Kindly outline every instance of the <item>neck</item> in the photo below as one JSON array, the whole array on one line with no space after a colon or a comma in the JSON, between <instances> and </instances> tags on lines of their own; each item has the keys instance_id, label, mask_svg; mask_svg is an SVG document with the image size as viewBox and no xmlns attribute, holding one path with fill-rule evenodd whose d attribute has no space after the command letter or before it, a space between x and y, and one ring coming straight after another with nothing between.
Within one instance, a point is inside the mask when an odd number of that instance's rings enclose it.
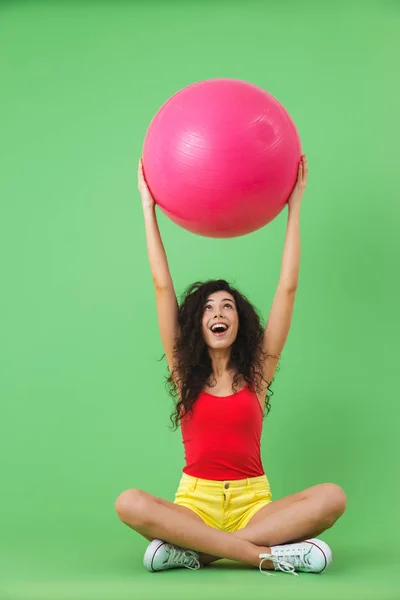
<instances>
[{"instance_id":1,"label":"neck","mask_svg":"<svg viewBox=\"0 0 400 600\"><path fill-rule=\"evenodd\" d=\"M230 348L224 349L213 349L209 348L209 355L211 359L213 373L215 377L221 377L225 373L231 370L228 368L230 360L231 352Z\"/></svg>"}]
</instances>

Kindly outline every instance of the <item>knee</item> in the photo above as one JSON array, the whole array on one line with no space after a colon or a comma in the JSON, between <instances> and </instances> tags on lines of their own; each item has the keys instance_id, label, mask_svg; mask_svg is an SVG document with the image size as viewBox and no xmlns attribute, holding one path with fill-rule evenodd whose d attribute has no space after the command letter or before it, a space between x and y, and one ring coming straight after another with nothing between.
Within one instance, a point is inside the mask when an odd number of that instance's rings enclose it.
<instances>
[{"instance_id":1,"label":"knee","mask_svg":"<svg viewBox=\"0 0 400 600\"><path fill-rule=\"evenodd\" d=\"M142 525L145 523L149 510L147 498L146 499L147 494L141 490L135 489L129 489L122 492L115 501L115 507L117 514L121 521L132 526L137 526Z\"/></svg>"},{"instance_id":2,"label":"knee","mask_svg":"<svg viewBox=\"0 0 400 600\"><path fill-rule=\"evenodd\" d=\"M332 483L326 483L321 485L322 499L322 519L327 528L331 527L337 520L345 512L347 501L345 493L341 487Z\"/></svg>"}]
</instances>

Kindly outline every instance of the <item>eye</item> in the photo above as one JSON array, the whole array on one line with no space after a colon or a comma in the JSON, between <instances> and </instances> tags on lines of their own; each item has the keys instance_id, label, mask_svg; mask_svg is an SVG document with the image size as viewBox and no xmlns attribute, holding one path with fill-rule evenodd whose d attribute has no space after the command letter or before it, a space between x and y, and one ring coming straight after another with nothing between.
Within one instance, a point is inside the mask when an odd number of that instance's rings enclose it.
<instances>
[{"instance_id":1,"label":"eye","mask_svg":"<svg viewBox=\"0 0 400 600\"><path fill-rule=\"evenodd\" d=\"M204 309L205 311L213 307L209 304L205 306Z\"/></svg>"},{"instance_id":2,"label":"eye","mask_svg":"<svg viewBox=\"0 0 400 600\"><path fill-rule=\"evenodd\" d=\"M224 308L233 308L233 305L229 303L226 303L224 306Z\"/></svg>"}]
</instances>

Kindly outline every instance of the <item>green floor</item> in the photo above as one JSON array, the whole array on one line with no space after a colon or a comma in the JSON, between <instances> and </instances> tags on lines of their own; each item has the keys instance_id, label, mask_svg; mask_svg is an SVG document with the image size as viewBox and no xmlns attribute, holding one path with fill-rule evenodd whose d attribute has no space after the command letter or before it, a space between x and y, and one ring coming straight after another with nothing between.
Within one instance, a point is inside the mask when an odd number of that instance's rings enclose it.
<instances>
[{"instance_id":1,"label":"green floor","mask_svg":"<svg viewBox=\"0 0 400 600\"><path fill-rule=\"evenodd\" d=\"M39 552L33 548L17 549L14 553L1 556L2 577L9 581L0 586L0 597L4 600L72 600L91 599L96 600L155 599L162 598L178 600L187 598L212 600L224 597L237 599L247 597L259 600L266 598L317 600L397 600L400 596L400 577L396 553L378 551L374 546L360 547L344 545L336 548L334 565L322 575L302 574L298 577L282 574L268 577L247 566L225 561L199 571L178 570L161 573L149 573L140 566L144 544L123 541L120 545L102 547L98 537L98 544L84 544L65 547L60 531L60 540Z\"/></svg>"},{"instance_id":2,"label":"green floor","mask_svg":"<svg viewBox=\"0 0 400 600\"><path fill-rule=\"evenodd\" d=\"M399 275L400 3L395 1L231 0L5 1L0 6L0 600L216 599L400 600L398 443ZM163 385L165 372L155 316L153 289L146 256L142 215L135 177L145 131L154 113L170 95L192 82L211 77L235 77L265 87L284 104L298 126L311 171L302 210L302 266L293 324L274 388L272 413L266 420L262 444L263 460L275 499L325 481L340 484L349 498L345 516L324 538L334 548L335 564L323 575L265 577L254 570L227 563L202 570L149 574L141 568L145 542L120 524L114 512L114 500L123 489L134 486L171 500L184 465L180 437L167 429L171 404ZM194 280L221 276L236 283L266 318L277 282L286 223L284 213L263 230L237 240L209 240L188 234L160 216L161 227L178 293Z\"/></svg>"}]
</instances>

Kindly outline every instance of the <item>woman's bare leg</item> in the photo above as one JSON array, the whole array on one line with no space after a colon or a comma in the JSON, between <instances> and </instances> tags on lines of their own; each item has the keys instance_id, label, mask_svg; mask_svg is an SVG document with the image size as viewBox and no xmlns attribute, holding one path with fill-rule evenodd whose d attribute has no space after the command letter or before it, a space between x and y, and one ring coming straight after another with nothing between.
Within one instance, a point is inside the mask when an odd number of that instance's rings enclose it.
<instances>
[{"instance_id":1,"label":"woman's bare leg","mask_svg":"<svg viewBox=\"0 0 400 600\"><path fill-rule=\"evenodd\" d=\"M235 538L247 541L259 546L271 546L299 541L318 536L324 531L331 527L344 512L346 505L346 498L342 489L334 484L319 484L303 491L283 498L273 502L262 508L253 516L246 527L231 534ZM218 557L201 555L200 560L204 565L219 559Z\"/></svg>"},{"instance_id":2,"label":"woman's bare leg","mask_svg":"<svg viewBox=\"0 0 400 600\"><path fill-rule=\"evenodd\" d=\"M196 515L189 510L172 503L157 498L145 492L135 489L131 489L121 493L116 502L116 510L119 517L123 522L148 539L153 539L157 538L175 545L190 549L212 557L225 558L247 563L258 567L260 553L269 553L269 548L264 546L260 547L246 540L218 530L208 526Z\"/></svg>"}]
</instances>

